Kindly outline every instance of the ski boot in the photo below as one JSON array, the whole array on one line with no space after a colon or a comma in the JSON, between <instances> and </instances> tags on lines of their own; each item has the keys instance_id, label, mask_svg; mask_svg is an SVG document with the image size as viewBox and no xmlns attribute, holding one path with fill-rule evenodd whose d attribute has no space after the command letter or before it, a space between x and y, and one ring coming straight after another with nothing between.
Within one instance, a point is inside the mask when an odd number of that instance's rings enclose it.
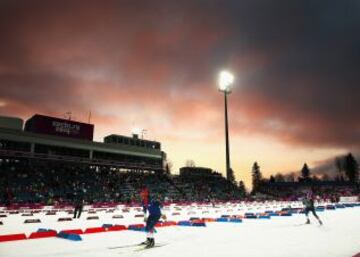
<instances>
[{"instance_id":1,"label":"ski boot","mask_svg":"<svg viewBox=\"0 0 360 257\"><path fill-rule=\"evenodd\" d=\"M146 241L145 241L141 243L140 244L140 245L144 245L148 246L150 243L151 239L149 238L147 238Z\"/></svg>"},{"instance_id":2,"label":"ski boot","mask_svg":"<svg viewBox=\"0 0 360 257\"><path fill-rule=\"evenodd\" d=\"M305 224L310 224L310 220L308 219Z\"/></svg>"},{"instance_id":3,"label":"ski boot","mask_svg":"<svg viewBox=\"0 0 360 257\"><path fill-rule=\"evenodd\" d=\"M150 238L149 240L150 240L148 244L147 244L145 248L148 248L146 249L151 248L155 246L155 242L154 238Z\"/></svg>"}]
</instances>

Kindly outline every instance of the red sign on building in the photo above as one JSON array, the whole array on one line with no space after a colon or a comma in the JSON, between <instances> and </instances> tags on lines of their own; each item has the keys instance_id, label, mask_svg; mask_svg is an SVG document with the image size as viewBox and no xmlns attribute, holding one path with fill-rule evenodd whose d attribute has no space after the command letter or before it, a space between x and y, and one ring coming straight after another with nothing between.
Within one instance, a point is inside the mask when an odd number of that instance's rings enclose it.
<instances>
[{"instance_id":1,"label":"red sign on building","mask_svg":"<svg viewBox=\"0 0 360 257\"><path fill-rule=\"evenodd\" d=\"M47 116L37 114L32 117L26 121L25 126L25 131L35 133L51 135L67 137L88 140L92 141L93 139L94 125L92 124L83 123L70 120L63 119Z\"/></svg>"}]
</instances>

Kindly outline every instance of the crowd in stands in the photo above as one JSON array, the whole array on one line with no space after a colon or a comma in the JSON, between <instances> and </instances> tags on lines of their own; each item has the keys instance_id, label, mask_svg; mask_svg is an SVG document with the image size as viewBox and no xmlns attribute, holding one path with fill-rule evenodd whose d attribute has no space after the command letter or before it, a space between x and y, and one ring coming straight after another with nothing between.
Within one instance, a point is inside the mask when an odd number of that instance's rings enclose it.
<instances>
[{"instance_id":1,"label":"crowd in stands","mask_svg":"<svg viewBox=\"0 0 360 257\"><path fill-rule=\"evenodd\" d=\"M180 176L174 177L173 180L177 183L179 187L183 187L183 189L188 195L191 194L192 198L196 201L211 201L212 199L223 200L238 200L244 198L244 192L241 192L237 186L230 182L219 173L215 172L208 168L194 167L184 167L180 169Z\"/></svg>"},{"instance_id":2,"label":"crowd in stands","mask_svg":"<svg viewBox=\"0 0 360 257\"><path fill-rule=\"evenodd\" d=\"M324 199L335 201L341 196L359 195L359 186L346 184L340 185L314 185L300 184L288 185L274 184L269 187L263 187L258 194L244 196L237 186L227 180L220 174L210 170L205 172L185 172L178 175L171 175L160 172L126 171L108 167L92 166L80 164L25 160L21 161L15 160L0 159L0 205L10 205L16 203L36 203L48 205L61 204L72 204L74 200L74 193L80 190L84 193L84 201L90 204L106 202L111 203L140 203L140 191L146 186L152 194L160 195L166 201L204 201L255 200L259 198L269 200L296 200L302 197L310 188L314 194Z\"/></svg>"},{"instance_id":3,"label":"crowd in stands","mask_svg":"<svg viewBox=\"0 0 360 257\"><path fill-rule=\"evenodd\" d=\"M79 190L83 191L85 203L91 203L108 202L136 203L140 203L139 193L143 187L147 187L151 193L159 195L166 201L198 201L207 199L222 200L234 198L234 191L229 182L224 178L220 176L204 179L198 178L193 180L179 176L173 176L160 172L126 171L108 167L81 165L42 161L14 160L0 159L0 204L10 205L14 203L39 203L48 205L59 204L70 204L74 201L74 196Z\"/></svg>"}]
</instances>

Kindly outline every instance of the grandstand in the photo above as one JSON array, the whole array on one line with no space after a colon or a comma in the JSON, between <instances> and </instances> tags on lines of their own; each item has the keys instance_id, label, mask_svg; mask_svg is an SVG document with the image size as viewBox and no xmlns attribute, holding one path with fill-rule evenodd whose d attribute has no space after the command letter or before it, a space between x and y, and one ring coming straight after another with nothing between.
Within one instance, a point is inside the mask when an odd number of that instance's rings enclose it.
<instances>
[{"instance_id":1,"label":"grandstand","mask_svg":"<svg viewBox=\"0 0 360 257\"><path fill-rule=\"evenodd\" d=\"M24 129L22 119L4 117L0 118L0 142L1 188L9 192L2 192L3 202L7 197L16 202L51 202L55 199L62 201L71 198L72 191L81 184L94 195L88 194L88 200L107 201L119 199L123 196L122 200L131 198L132 188L128 182L130 172L162 174L166 155L162 150L159 142L140 139L135 135L131 137L112 135L105 137L104 142L93 142L94 125L88 124L36 114L25 123ZM46 189L46 193L41 193L42 189Z\"/></svg>"},{"instance_id":2,"label":"grandstand","mask_svg":"<svg viewBox=\"0 0 360 257\"><path fill-rule=\"evenodd\" d=\"M104 142L96 142L92 141L93 135L93 125L40 115L35 115L25 123L25 129L6 126L6 122L1 122L0 133L0 157L5 158L14 158L29 159L83 163L95 165L105 165L119 168L127 170L136 170L159 171L163 170L163 165L166 154L161 151L161 146L159 142L140 139L135 135L130 137L111 135L105 138Z\"/></svg>"},{"instance_id":3,"label":"grandstand","mask_svg":"<svg viewBox=\"0 0 360 257\"><path fill-rule=\"evenodd\" d=\"M232 199L237 196L236 187L218 173L206 168L195 168L187 167L182 169L179 175L167 174L164 170L166 155L161 149L160 142L141 139L136 135L130 137L112 134L105 137L103 142L93 142L94 125L37 114L27 120L24 127L21 119L4 117L0 118L0 201L8 206L15 203L24 204L30 203L53 204L71 204L74 194L79 188L86 192L85 199L88 203L111 202L120 202L135 203L139 202L139 192L143 186L147 186L151 192L165 197L169 201L201 201L205 199Z\"/></svg>"},{"instance_id":4,"label":"grandstand","mask_svg":"<svg viewBox=\"0 0 360 257\"><path fill-rule=\"evenodd\" d=\"M194 201L199 201L215 199L219 200L223 200L240 199L244 197L243 192L239 191L238 187L231 183L220 174L221 173L216 172L209 168L201 167L181 167L180 170L180 176L174 177L173 179L176 185L190 198Z\"/></svg>"}]
</instances>

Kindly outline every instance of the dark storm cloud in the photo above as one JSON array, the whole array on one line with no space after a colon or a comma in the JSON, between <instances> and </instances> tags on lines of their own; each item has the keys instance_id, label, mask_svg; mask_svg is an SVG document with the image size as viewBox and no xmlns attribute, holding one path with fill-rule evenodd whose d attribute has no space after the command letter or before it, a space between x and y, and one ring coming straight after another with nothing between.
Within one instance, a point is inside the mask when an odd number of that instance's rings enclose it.
<instances>
[{"instance_id":1,"label":"dark storm cloud","mask_svg":"<svg viewBox=\"0 0 360 257\"><path fill-rule=\"evenodd\" d=\"M237 61L240 68L237 73L245 75L241 83L245 87L243 91L238 91L239 103L239 109L255 109L249 112L257 125L257 119L265 121L264 130L268 130L269 134L280 132L288 141L319 145L346 146L359 146L360 132L360 119L358 119L360 103L360 92L359 87L360 77L358 71L360 67L360 18L358 14L360 10L360 4L356 1L280 1L263 1L260 5L252 4L244 8L231 8L238 11L238 16L232 20L237 26L237 33L233 34L234 44L239 43ZM266 64L262 66L256 66L248 73L242 71L241 51L245 57L248 49L260 52ZM278 127L272 128L266 125L269 119L284 124L285 129L279 131ZM235 53L229 50L229 55Z\"/></svg>"},{"instance_id":2,"label":"dark storm cloud","mask_svg":"<svg viewBox=\"0 0 360 257\"><path fill-rule=\"evenodd\" d=\"M237 84L231 97L231 127L235 133L248 133L266 135L289 143L318 146L351 147L360 148L360 127L358 111L360 106L359 74L360 66L360 3L356 1L211 1L171 1L1 1L0 6L0 100L15 104L21 104L35 111L42 108L54 113L64 105L83 112L89 110L89 105L105 107L122 99L122 103L140 102L149 107L156 106L156 116L162 116L166 110L173 123L180 119L186 123L203 116L204 108L193 108L203 102L209 113L215 113L221 100L214 88L214 75L221 67L229 67L237 76ZM214 114L205 124L215 128ZM61 102L52 96L61 96Z\"/></svg>"},{"instance_id":3,"label":"dark storm cloud","mask_svg":"<svg viewBox=\"0 0 360 257\"><path fill-rule=\"evenodd\" d=\"M344 155L340 155L335 157L326 159L324 160L318 161L314 163L314 167L311 168L311 173L315 175L320 175L320 176L324 175L328 175L328 176L333 178L340 175L339 171L335 163L336 158L342 159L346 156ZM359 153L353 153L353 154L358 163L360 159L360 157ZM342 170L342 175L344 175L344 170Z\"/></svg>"}]
</instances>

